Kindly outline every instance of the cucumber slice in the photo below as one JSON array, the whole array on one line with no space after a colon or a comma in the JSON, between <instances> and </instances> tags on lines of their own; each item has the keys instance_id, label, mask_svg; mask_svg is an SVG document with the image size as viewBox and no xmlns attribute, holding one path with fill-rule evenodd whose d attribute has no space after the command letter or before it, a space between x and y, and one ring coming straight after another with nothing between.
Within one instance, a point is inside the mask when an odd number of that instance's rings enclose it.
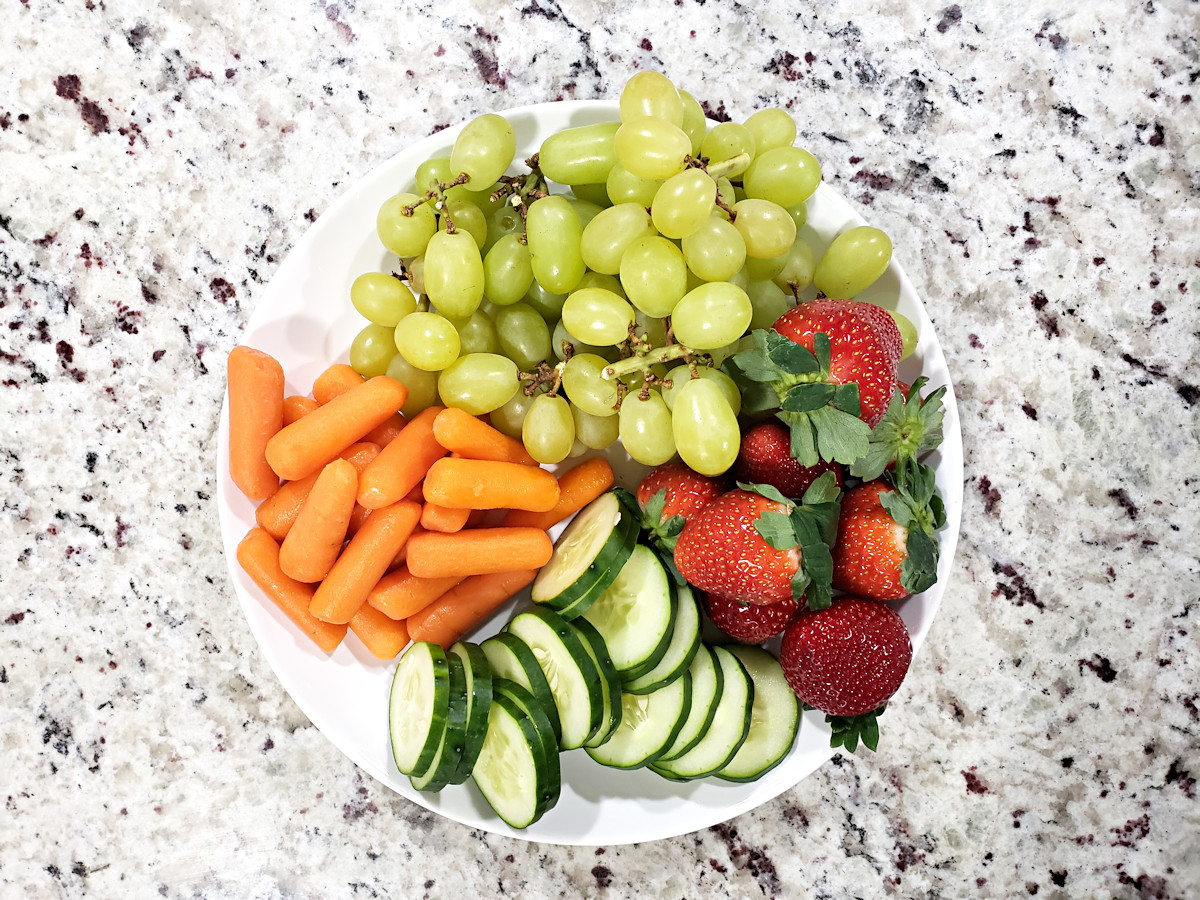
<instances>
[{"instance_id":1,"label":"cucumber slice","mask_svg":"<svg viewBox=\"0 0 1200 900\"><path fill-rule=\"evenodd\" d=\"M558 538L549 562L541 568L530 589L532 601L565 613L567 619L581 614L600 596L614 579L631 554L640 529L637 519L621 505L615 494L610 491L597 498L577 513Z\"/></svg>"},{"instance_id":2,"label":"cucumber slice","mask_svg":"<svg viewBox=\"0 0 1200 900\"><path fill-rule=\"evenodd\" d=\"M480 645L469 642L458 642L451 646L450 651L462 660L466 678L467 707L462 749L458 766L449 783L458 784L465 782L470 775L486 734L488 714L492 696L492 674L487 658Z\"/></svg>"},{"instance_id":3,"label":"cucumber slice","mask_svg":"<svg viewBox=\"0 0 1200 900\"><path fill-rule=\"evenodd\" d=\"M539 775L539 783L542 794L539 800L539 805L543 812L553 807L558 801L561 790L561 775L559 749L546 713L541 704L530 692L517 683L504 679L500 679L495 682L494 693L505 696L519 707L534 725L542 745L542 750L546 760L546 770Z\"/></svg>"},{"instance_id":4,"label":"cucumber slice","mask_svg":"<svg viewBox=\"0 0 1200 900\"><path fill-rule=\"evenodd\" d=\"M691 702L687 718L674 743L659 758L660 762L668 761L685 753L697 744L708 730L715 716L719 699L723 689L723 673L709 645L701 644L688 671L691 681Z\"/></svg>"},{"instance_id":5,"label":"cucumber slice","mask_svg":"<svg viewBox=\"0 0 1200 900\"><path fill-rule=\"evenodd\" d=\"M677 606L674 585L657 553L646 545L638 544L610 586L583 614L603 637L623 682L635 680L649 672L661 661L671 642Z\"/></svg>"},{"instance_id":6,"label":"cucumber slice","mask_svg":"<svg viewBox=\"0 0 1200 900\"><path fill-rule=\"evenodd\" d=\"M675 618L671 640L663 657L655 667L645 674L626 683L623 690L628 693L647 693L667 685L687 672L701 645L701 619L698 606L691 588L685 584L676 586L676 600L678 607Z\"/></svg>"},{"instance_id":7,"label":"cucumber slice","mask_svg":"<svg viewBox=\"0 0 1200 900\"><path fill-rule=\"evenodd\" d=\"M600 673L604 712L600 726L596 732L585 742L585 746L595 746L603 742L620 723L622 717L621 680L609 653L607 646L597 630L585 619L581 617L571 620L570 624L579 632Z\"/></svg>"},{"instance_id":8,"label":"cucumber slice","mask_svg":"<svg viewBox=\"0 0 1200 900\"><path fill-rule=\"evenodd\" d=\"M547 809L546 799L551 794L552 764L545 752L543 741L531 717L502 690L495 693L489 709L488 727L483 746L472 772L472 778L487 802L501 819L514 828L525 828L537 821Z\"/></svg>"},{"instance_id":9,"label":"cucumber slice","mask_svg":"<svg viewBox=\"0 0 1200 900\"><path fill-rule=\"evenodd\" d=\"M437 752L445 732L449 701L449 666L442 646L426 642L416 642L403 654L394 672L389 699L389 732L394 761L400 773L409 776L426 770Z\"/></svg>"},{"instance_id":10,"label":"cucumber slice","mask_svg":"<svg viewBox=\"0 0 1200 900\"><path fill-rule=\"evenodd\" d=\"M579 748L599 729L604 716L602 677L578 630L551 609L536 606L515 616L506 627L507 631L522 640L532 651L546 677L560 720L560 749L567 750Z\"/></svg>"},{"instance_id":11,"label":"cucumber slice","mask_svg":"<svg viewBox=\"0 0 1200 900\"><path fill-rule=\"evenodd\" d=\"M447 785L456 772L461 758L466 728L468 701L468 691L466 670L462 657L453 653L446 655L449 673L447 717L439 746L427 768L410 775L410 782L418 791L437 792Z\"/></svg>"},{"instance_id":12,"label":"cucumber slice","mask_svg":"<svg viewBox=\"0 0 1200 900\"><path fill-rule=\"evenodd\" d=\"M691 698L691 678L685 672L684 676L653 692L644 694L622 694L622 723L604 743L596 747L585 747L585 752L600 764L618 768L637 768L655 760L674 742L687 717Z\"/></svg>"},{"instance_id":13,"label":"cucumber slice","mask_svg":"<svg viewBox=\"0 0 1200 900\"><path fill-rule=\"evenodd\" d=\"M718 777L733 782L749 782L755 780L780 763L792 747L799 728L800 712L798 698L786 681L778 660L759 646L728 646L729 650L742 662L754 684L752 711L747 739L729 762L714 774Z\"/></svg>"},{"instance_id":14,"label":"cucumber slice","mask_svg":"<svg viewBox=\"0 0 1200 900\"><path fill-rule=\"evenodd\" d=\"M527 644L515 635L504 631L482 642L481 646L487 658L494 678L503 678L514 682L529 690L542 707L548 717L556 743L561 740L561 728L557 706L544 672Z\"/></svg>"},{"instance_id":15,"label":"cucumber slice","mask_svg":"<svg viewBox=\"0 0 1200 900\"><path fill-rule=\"evenodd\" d=\"M743 744L748 734L754 694L754 686L744 666L736 656L723 646L711 647L723 677L722 690L712 722L700 740L688 751L667 761L660 759L650 764L650 768L669 777L690 780L712 774L726 766Z\"/></svg>"}]
</instances>

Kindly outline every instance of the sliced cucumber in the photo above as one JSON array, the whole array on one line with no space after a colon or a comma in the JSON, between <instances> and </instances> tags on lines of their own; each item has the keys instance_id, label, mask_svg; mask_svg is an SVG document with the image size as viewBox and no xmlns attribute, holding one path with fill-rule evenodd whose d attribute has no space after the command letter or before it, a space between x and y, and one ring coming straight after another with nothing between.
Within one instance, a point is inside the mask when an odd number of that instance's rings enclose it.
<instances>
[{"instance_id":1,"label":"sliced cucumber","mask_svg":"<svg viewBox=\"0 0 1200 900\"><path fill-rule=\"evenodd\" d=\"M754 693L748 737L729 762L715 773L718 777L735 782L752 782L780 763L790 750L799 728L800 714L798 698L787 682L777 659L762 648L750 646L728 646L729 650L742 662L754 684Z\"/></svg>"},{"instance_id":2,"label":"sliced cucumber","mask_svg":"<svg viewBox=\"0 0 1200 900\"><path fill-rule=\"evenodd\" d=\"M691 692L691 677L686 675L651 693L622 695L622 717L620 725L605 742L595 747L586 747L584 752L603 765L620 768L633 768L643 766L656 759L673 743L685 721L690 708Z\"/></svg>"},{"instance_id":3,"label":"sliced cucumber","mask_svg":"<svg viewBox=\"0 0 1200 900\"><path fill-rule=\"evenodd\" d=\"M678 608L676 612L670 644L659 663L647 673L626 683L623 690L628 693L648 693L666 685L687 672L701 645L701 619L697 603L690 587L685 584L676 586L676 601Z\"/></svg>"},{"instance_id":4,"label":"sliced cucumber","mask_svg":"<svg viewBox=\"0 0 1200 900\"><path fill-rule=\"evenodd\" d=\"M752 681L740 660L724 647L717 646L711 648L722 673L723 679L722 690L712 722L700 740L688 751L669 760L659 759L649 765L653 770L668 777L689 780L709 775L721 769L733 758L744 742L748 733L753 701L754 689Z\"/></svg>"},{"instance_id":5,"label":"sliced cucumber","mask_svg":"<svg viewBox=\"0 0 1200 900\"><path fill-rule=\"evenodd\" d=\"M606 713L603 703L602 677L578 630L549 608L536 606L530 610L518 614L506 625L506 630L522 640L532 651L546 677L560 720L560 748L564 750L576 749L597 732Z\"/></svg>"},{"instance_id":6,"label":"sliced cucumber","mask_svg":"<svg viewBox=\"0 0 1200 900\"><path fill-rule=\"evenodd\" d=\"M481 646L487 658L494 678L503 678L513 681L529 690L544 710L550 722L556 743L562 738L558 710L546 676L529 646L514 634L503 631L484 641Z\"/></svg>"},{"instance_id":7,"label":"sliced cucumber","mask_svg":"<svg viewBox=\"0 0 1200 900\"><path fill-rule=\"evenodd\" d=\"M671 643L677 606L674 585L657 553L646 545L638 544L616 578L583 615L601 633L623 682L635 680L650 672L662 659Z\"/></svg>"},{"instance_id":8,"label":"sliced cucumber","mask_svg":"<svg viewBox=\"0 0 1200 900\"><path fill-rule=\"evenodd\" d=\"M488 727L483 746L472 772L473 780L488 803L501 819L514 828L525 828L537 821L548 808L546 800L552 792L550 783L553 777L552 763L545 751L543 740L532 718L502 690L494 693L489 710Z\"/></svg>"},{"instance_id":9,"label":"sliced cucumber","mask_svg":"<svg viewBox=\"0 0 1200 900\"><path fill-rule=\"evenodd\" d=\"M584 641L585 648L589 650L600 674L604 711L600 727L585 742L585 746L595 746L603 742L620 723L622 715L621 681L605 642L596 629L584 617L571 620L570 625L579 632Z\"/></svg>"},{"instance_id":10,"label":"sliced cucumber","mask_svg":"<svg viewBox=\"0 0 1200 900\"><path fill-rule=\"evenodd\" d=\"M711 725L716 713L719 699L723 689L723 673L709 645L701 644L688 671L691 681L691 701L687 718L673 744L660 756L659 761L667 761L684 754L699 742Z\"/></svg>"},{"instance_id":11,"label":"sliced cucumber","mask_svg":"<svg viewBox=\"0 0 1200 900\"><path fill-rule=\"evenodd\" d=\"M462 657L451 652L447 657L449 675L446 723L439 746L428 766L410 776L410 781L417 790L431 792L439 791L448 784L457 771L464 745L469 699L466 670Z\"/></svg>"},{"instance_id":12,"label":"sliced cucumber","mask_svg":"<svg viewBox=\"0 0 1200 900\"><path fill-rule=\"evenodd\" d=\"M458 642L451 646L450 653L459 656L463 663L466 680L467 709L462 748L458 768L450 780L450 784L460 784L467 781L483 743L487 728L488 714L492 696L492 676L490 666L481 645L469 642Z\"/></svg>"},{"instance_id":13,"label":"sliced cucumber","mask_svg":"<svg viewBox=\"0 0 1200 900\"><path fill-rule=\"evenodd\" d=\"M582 614L604 591L614 579L631 554L639 532L639 522L619 501L611 490L595 499L576 514L557 539L550 561L542 567L531 586L531 600L563 613L569 619Z\"/></svg>"},{"instance_id":14,"label":"sliced cucumber","mask_svg":"<svg viewBox=\"0 0 1200 900\"><path fill-rule=\"evenodd\" d=\"M540 774L539 782L542 792L539 802L545 811L551 808L558 802L561 790L561 775L559 749L547 716L540 702L527 690L517 683L504 679L498 679L495 684L495 694L505 696L519 707L534 725L542 744L542 748L546 759L546 771Z\"/></svg>"},{"instance_id":15,"label":"sliced cucumber","mask_svg":"<svg viewBox=\"0 0 1200 900\"><path fill-rule=\"evenodd\" d=\"M427 769L438 750L445 732L449 703L449 666L442 646L426 642L416 642L403 654L394 672L389 699L389 732L394 761L400 773L409 776Z\"/></svg>"}]
</instances>

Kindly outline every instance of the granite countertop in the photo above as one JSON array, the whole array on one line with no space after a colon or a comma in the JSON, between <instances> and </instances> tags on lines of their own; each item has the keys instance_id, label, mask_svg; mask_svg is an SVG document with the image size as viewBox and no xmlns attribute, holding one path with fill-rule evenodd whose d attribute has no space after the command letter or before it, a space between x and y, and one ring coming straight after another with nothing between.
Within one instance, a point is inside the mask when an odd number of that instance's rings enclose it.
<instances>
[{"instance_id":1,"label":"granite countertop","mask_svg":"<svg viewBox=\"0 0 1200 900\"><path fill-rule=\"evenodd\" d=\"M1200 362L1200 4L1190 0L1081 4L774 4L679 0L667 8L536 0L508 5L197 0L190 4L20 1L6 4L0 91L0 552L0 895L40 897L557 897L1200 897L1200 724L1198 508ZM615 98L626 78L643 67L661 70L704 102L711 117L741 119L761 106L788 106L830 183L890 235L934 322L955 382L965 442L965 507L950 588L930 636L893 705L879 752L837 757L779 798L724 824L666 841L604 848L536 845L465 828L405 800L363 774L311 725L274 678L238 611L219 537L214 472L225 359L286 252L351 183L414 140L479 112L556 99Z\"/></svg>"}]
</instances>

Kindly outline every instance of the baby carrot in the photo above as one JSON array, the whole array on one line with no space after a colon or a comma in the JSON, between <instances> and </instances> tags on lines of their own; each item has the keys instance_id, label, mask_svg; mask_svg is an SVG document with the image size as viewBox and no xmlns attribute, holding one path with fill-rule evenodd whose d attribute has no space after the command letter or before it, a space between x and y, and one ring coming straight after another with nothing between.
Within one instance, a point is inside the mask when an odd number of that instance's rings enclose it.
<instances>
[{"instance_id":1,"label":"baby carrot","mask_svg":"<svg viewBox=\"0 0 1200 900\"><path fill-rule=\"evenodd\" d=\"M286 482L273 494L255 509L256 523L278 541L284 540L319 475L319 471L299 480ZM378 446L367 442L353 444L339 456L349 461L359 474L379 451Z\"/></svg>"},{"instance_id":2,"label":"baby carrot","mask_svg":"<svg viewBox=\"0 0 1200 900\"><path fill-rule=\"evenodd\" d=\"M319 405L323 405L353 387L360 385L365 381L364 377L349 365L344 363L335 363L318 375L313 384L312 393L314 399Z\"/></svg>"},{"instance_id":3,"label":"baby carrot","mask_svg":"<svg viewBox=\"0 0 1200 900\"><path fill-rule=\"evenodd\" d=\"M448 452L433 437L432 423L442 407L429 407L415 416L361 474L359 484L358 502L363 506L372 509L389 505L405 497L423 478L431 464Z\"/></svg>"},{"instance_id":4,"label":"baby carrot","mask_svg":"<svg viewBox=\"0 0 1200 900\"><path fill-rule=\"evenodd\" d=\"M423 505L420 523L425 530L449 533L459 531L465 526L472 510L464 508L446 507L426 500Z\"/></svg>"},{"instance_id":5,"label":"baby carrot","mask_svg":"<svg viewBox=\"0 0 1200 900\"><path fill-rule=\"evenodd\" d=\"M463 458L445 458L435 461L427 472L424 483L424 500L444 506L474 509L521 509L542 512L550 509L558 502L560 491L558 481L549 470L515 463Z\"/></svg>"},{"instance_id":6,"label":"baby carrot","mask_svg":"<svg viewBox=\"0 0 1200 900\"><path fill-rule=\"evenodd\" d=\"M368 432L364 439L378 444L382 447L390 443L400 432L404 427L406 422L403 416L398 411L380 425Z\"/></svg>"},{"instance_id":7,"label":"baby carrot","mask_svg":"<svg viewBox=\"0 0 1200 900\"><path fill-rule=\"evenodd\" d=\"M437 643L447 648L481 623L510 598L533 581L537 573L536 568L477 575L467 578L425 607L408 618L406 622L411 640Z\"/></svg>"},{"instance_id":8,"label":"baby carrot","mask_svg":"<svg viewBox=\"0 0 1200 900\"><path fill-rule=\"evenodd\" d=\"M363 507L355 502L347 529L347 535L352 536L358 532L362 525L370 515L371 511Z\"/></svg>"},{"instance_id":9,"label":"baby carrot","mask_svg":"<svg viewBox=\"0 0 1200 900\"><path fill-rule=\"evenodd\" d=\"M372 512L335 562L327 577L316 587L309 612L323 621L346 624L366 599L369 593L390 566L397 552L409 537L420 516L420 508L417 504L401 501L395 504Z\"/></svg>"},{"instance_id":10,"label":"baby carrot","mask_svg":"<svg viewBox=\"0 0 1200 900\"><path fill-rule=\"evenodd\" d=\"M251 500L260 501L271 495L279 486L279 477L268 462L266 451L269 442L283 427L284 374L280 363L268 354L240 344L230 352L227 359L227 374L229 433L229 471L231 479L241 492Z\"/></svg>"},{"instance_id":11,"label":"baby carrot","mask_svg":"<svg viewBox=\"0 0 1200 900\"><path fill-rule=\"evenodd\" d=\"M437 578L422 578L412 575L405 565L384 575L368 595L368 604L393 619L406 619L439 597L464 579L454 575Z\"/></svg>"},{"instance_id":12,"label":"baby carrot","mask_svg":"<svg viewBox=\"0 0 1200 900\"><path fill-rule=\"evenodd\" d=\"M331 652L341 643L346 631L346 625L326 623L314 617L309 609L314 590L311 586L294 580L285 575L279 565L279 547L271 535L261 528L252 528L237 546L237 561L250 577L302 632L309 636L323 651Z\"/></svg>"},{"instance_id":13,"label":"baby carrot","mask_svg":"<svg viewBox=\"0 0 1200 900\"><path fill-rule=\"evenodd\" d=\"M406 561L409 569L414 575L427 578L455 575L463 577L509 570L539 568L550 560L553 544L544 530L532 528L485 527L464 530L449 534L427 531L409 538Z\"/></svg>"},{"instance_id":14,"label":"baby carrot","mask_svg":"<svg viewBox=\"0 0 1200 900\"><path fill-rule=\"evenodd\" d=\"M468 458L493 460L535 466L539 463L526 451L522 442L505 434L487 423L459 408L449 407L444 409L437 415L433 426L435 438L449 451L457 452Z\"/></svg>"},{"instance_id":15,"label":"baby carrot","mask_svg":"<svg viewBox=\"0 0 1200 900\"><path fill-rule=\"evenodd\" d=\"M341 551L355 503L358 476L354 466L347 460L338 458L325 466L319 474L300 511L280 548L280 566L285 573L299 581L313 583L324 579Z\"/></svg>"},{"instance_id":16,"label":"baby carrot","mask_svg":"<svg viewBox=\"0 0 1200 900\"><path fill-rule=\"evenodd\" d=\"M298 420L308 413L316 409L319 404L314 399L300 395L290 395L284 398L283 409L283 425L288 425Z\"/></svg>"},{"instance_id":17,"label":"baby carrot","mask_svg":"<svg viewBox=\"0 0 1200 900\"><path fill-rule=\"evenodd\" d=\"M277 474L287 480L296 480L313 473L398 411L407 396L407 390L403 384L386 376L376 376L336 397L297 421L283 428L271 438L266 447L266 457Z\"/></svg>"},{"instance_id":18,"label":"baby carrot","mask_svg":"<svg viewBox=\"0 0 1200 900\"><path fill-rule=\"evenodd\" d=\"M393 620L369 605L364 603L350 619L349 627L375 657L385 660L393 659L410 642L406 623L401 620Z\"/></svg>"},{"instance_id":19,"label":"baby carrot","mask_svg":"<svg viewBox=\"0 0 1200 900\"><path fill-rule=\"evenodd\" d=\"M591 457L558 476L560 491L558 502L550 510L543 512L532 512L524 510L510 510L501 521L501 525L535 527L547 530L573 514L612 487L614 480L614 474L608 461L602 457Z\"/></svg>"}]
</instances>

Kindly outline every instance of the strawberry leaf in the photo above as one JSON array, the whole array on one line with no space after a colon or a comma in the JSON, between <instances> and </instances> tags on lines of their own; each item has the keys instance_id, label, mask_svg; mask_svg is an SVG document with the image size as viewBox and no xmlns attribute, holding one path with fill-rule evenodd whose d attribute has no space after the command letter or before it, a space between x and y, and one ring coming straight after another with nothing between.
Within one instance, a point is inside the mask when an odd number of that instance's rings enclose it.
<instances>
[{"instance_id":1,"label":"strawberry leaf","mask_svg":"<svg viewBox=\"0 0 1200 900\"><path fill-rule=\"evenodd\" d=\"M812 427L816 433L817 448L822 459L850 464L867 452L869 445L870 427L855 415L838 409L832 406L826 406L806 414Z\"/></svg>"},{"instance_id":2,"label":"strawberry leaf","mask_svg":"<svg viewBox=\"0 0 1200 900\"><path fill-rule=\"evenodd\" d=\"M780 405L782 410L789 412L808 412L819 409L834 401L836 390L835 385L823 382L810 382L798 384L791 388L784 394Z\"/></svg>"},{"instance_id":3,"label":"strawberry leaf","mask_svg":"<svg viewBox=\"0 0 1200 900\"><path fill-rule=\"evenodd\" d=\"M738 488L749 492L756 493L769 499L782 504L790 509L794 504L792 500L784 495L778 488L770 484L762 484L743 482L738 481L736 484Z\"/></svg>"},{"instance_id":4,"label":"strawberry leaf","mask_svg":"<svg viewBox=\"0 0 1200 900\"><path fill-rule=\"evenodd\" d=\"M843 747L847 752L854 753L860 741L869 749L873 751L877 750L879 735L878 717L886 710L886 703L875 710L856 716L849 717L826 715L825 721L831 725L831 747Z\"/></svg>"},{"instance_id":5,"label":"strawberry leaf","mask_svg":"<svg viewBox=\"0 0 1200 900\"><path fill-rule=\"evenodd\" d=\"M840 496L833 473L829 472L822 475L806 492L803 502L793 508L789 517L790 524L801 550L801 563L797 575L803 577L808 606L813 610L827 608L832 602L833 557L830 549L836 538L837 523L840 512ZM834 497L829 499L829 488L832 484ZM793 578L793 591L795 596L797 579Z\"/></svg>"},{"instance_id":6,"label":"strawberry leaf","mask_svg":"<svg viewBox=\"0 0 1200 900\"><path fill-rule=\"evenodd\" d=\"M810 420L807 414L797 413L780 413L777 417L789 426L790 440L789 452L792 457L805 466L816 466L820 460L816 442L816 437Z\"/></svg>"},{"instance_id":7,"label":"strawberry leaf","mask_svg":"<svg viewBox=\"0 0 1200 900\"><path fill-rule=\"evenodd\" d=\"M917 463L907 484L896 484L894 490L880 494L880 502L895 522L907 529L906 558L901 564L900 577L901 585L910 595L920 593L936 583L939 548L933 533L945 523L944 505L936 493L934 469Z\"/></svg>"},{"instance_id":8,"label":"strawberry leaf","mask_svg":"<svg viewBox=\"0 0 1200 900\"><path fill-rule=\"evenodd\" d=\"M644 510L640 510L635 495L618 487L617 492L623 492L628 496L621 498L627 508L631 502L640 512L640 525L649 543L669 554L672 554L679 535L686 523L686 517L676 514L663 519L667 493L665 488L657 491L648 499Z\"/></svg>"},{"instance_id":9,"label":"strawberry leaf","mask_svg":"<svg viewBox=\"0 0 1200 900\"><path fill-rule=\"evenodd\" d=\"M807 504L816 504L834 501L838 499L841 493L836 476L833 471L826 471L819 476L808 486L800 502Z\"/></svg>"},{"instance_id":10,"label":"strawberry leaf","mask_svg":"<svg viewBox=\"0 0 1200 900\"><path fill-rule=\"evenodd\" d=\"M919 391L928 380L923 376L916 379L906 395L898 391L893 395L886 411L872 431L869 440L869 448L862 458L851 464L851 474L866 481L877 479L893 463L902 481L922 455L936 448L942 442L944 410L941 400L946 391L945 387L938 388L925 398L921 398Z\"/></svg>"},{"instance_id":11,"label":"strawberry leaf","mask_svg":"<svg viewBox=\"0 0 1200 900\"><path fill-rule=\"evenodd\" d=\"M921 593L934 585L937 580L938 544L921 528L910 528L906 542L907 556L901 565L900 574L901 586L911 595Z\"/></svg>"},{"instance_id":12,"label":"strawberry leaf","mask_svg":"<svg viewBox=\"0 0 1200 900\"><path fill-rule=\"evenodd\" d=\"M754 523L755 530L771 547L777 550L786 550L795 547L798 543L796 533L787 514L769 510L761 513Z\"/></svg>"},{"instance_id":13,"label":"strawberry leaf","mask_svg":"<svg viewBox=\"0 0 1200 900\"><path fill-rule=\"evenodd\" d=\"M829 372L829 341L825 334L814 335L814 346L817 351L815 355L806 348L775 331L769 331L765 340L765 346L769 359L781 372L791 375L806 375ZM824 339L824 364L821 363L821 348L820 339Z\"/></svg>"}]
</instances>

